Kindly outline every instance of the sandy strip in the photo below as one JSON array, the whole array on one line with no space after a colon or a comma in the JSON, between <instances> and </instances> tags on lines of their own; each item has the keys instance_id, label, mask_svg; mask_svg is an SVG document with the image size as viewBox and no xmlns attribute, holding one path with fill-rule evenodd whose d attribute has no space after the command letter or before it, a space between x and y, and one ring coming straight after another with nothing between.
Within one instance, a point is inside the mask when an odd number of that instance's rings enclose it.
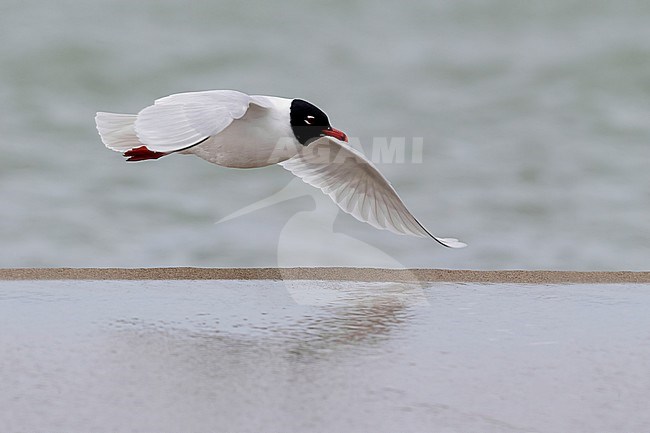
<instances>
[{"instance_id":1,"label":"sandy strip","mask_svg":"<svg viewBox=\"0 0 650 433\"><path fill-rule=\"evenodd\" d=\"M485 271L421 269L342 268L338 267L312 268L199 268L182 267L178 268L26 268L0 269L0 280L212 280L330 280L353 281L403 281L450 282L507 283L554 284L579 283L650 283L650 272L585 272L563 271Z\"/></svg>"}]
</instances>

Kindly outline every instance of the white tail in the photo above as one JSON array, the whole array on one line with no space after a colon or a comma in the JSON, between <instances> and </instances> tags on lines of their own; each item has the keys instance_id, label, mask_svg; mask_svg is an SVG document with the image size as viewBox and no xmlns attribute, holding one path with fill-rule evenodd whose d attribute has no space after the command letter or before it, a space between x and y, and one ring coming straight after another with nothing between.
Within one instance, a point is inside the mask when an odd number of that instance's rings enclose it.
<instances>
[{"instance_id":1,"label":"white tail","mask_svg":"<svg viewBox=\"0 0 650 433\"><path fill-rule=\"evenodd\" d=\"M98 112L95 117L96 126L102 141L107 148L119 152L124 152L143 145L139 140L134 129L134 125L137 115Z\"/></svg>"}]
</instances>

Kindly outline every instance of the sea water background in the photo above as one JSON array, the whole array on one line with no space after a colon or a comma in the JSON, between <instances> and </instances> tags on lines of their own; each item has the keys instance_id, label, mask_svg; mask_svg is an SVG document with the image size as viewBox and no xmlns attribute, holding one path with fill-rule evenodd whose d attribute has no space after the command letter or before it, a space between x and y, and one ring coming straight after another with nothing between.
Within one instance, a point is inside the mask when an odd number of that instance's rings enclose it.
<instances>
[{"instance_id":1,"label":"sea water background","mask_svg":"<svg viewBox=\"0 0 650 433\"><path fill-rule=\"evenodd\" d=\"M648 270L650 263L650 5L647 1L559 0L540 2L501 0L375 2L371 1L202 2L93 0L87 1L4 0L0 5L0 266L269 266L299 264L373 265L373 249L394 260L395 266L491 269L524 268L592 270L613 269ZM253 93L304 97L325 109L336 127L357 138L368 153L375 137L423 138L423 163L380 162L379 166L417 217L437 235L459 237L471 247L453 252L427 240L398 236L363 225L341 211L330 221L307 185L296 185L297 197L218 225L213 222L284 189L293 177L278 166L254 171L218 168L195 158L173 156L150 163L129 164L102 146L94 128L94 111L135 112L156 98L179 91L231 88ZM322 225L310 231L286 229L297 214Z\"/></svg>"}]
</instances>

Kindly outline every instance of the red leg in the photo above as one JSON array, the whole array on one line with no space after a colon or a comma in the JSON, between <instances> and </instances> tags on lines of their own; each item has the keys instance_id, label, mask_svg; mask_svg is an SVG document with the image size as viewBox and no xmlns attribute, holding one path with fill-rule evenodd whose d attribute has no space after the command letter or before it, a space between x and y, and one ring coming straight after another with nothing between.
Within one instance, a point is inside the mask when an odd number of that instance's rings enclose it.
<instances>
[{"instance_id":1,"label":"red leg","mask_svg":"<svg viewBox=\"0 0 650 433\"><path fill-rule=\"evenodd\" d=\"M128 158L127 161L132 162L153 159L157 159L169 154L164 152L158 152L149 150L146 146L142 146L130 150L124 153L123 156Z\"/></svg>"}]
</instances>

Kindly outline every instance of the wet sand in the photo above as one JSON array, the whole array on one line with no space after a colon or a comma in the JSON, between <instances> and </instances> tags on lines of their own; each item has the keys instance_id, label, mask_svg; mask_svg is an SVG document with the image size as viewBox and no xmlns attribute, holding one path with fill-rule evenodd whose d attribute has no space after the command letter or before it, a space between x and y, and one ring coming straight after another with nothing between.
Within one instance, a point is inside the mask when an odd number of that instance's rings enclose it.
<instances>
[{"instance_id":1,"label":"wet sand","mask_svg":"<svg viewBox=\"0 0 650 433\"><path fill-rule=\"evenodd\" d=\"M650 432L650 415L645 406L649 392L650 284L573 284L395 283L391 282L224 280L103 280L42 280L0 281L0 384L0 432L289 432L322 433L344 431L384 433L415 431L510 433L515 432ZM172 272L114 270L115 274L101 270L98 276L169 277ZM31 276L88 277L91 270L36 272ZM313 278L355 276L354 272L295 272L290 275ZM207 269L203 276L262 278L265 273L218 273ZM364 278L396 275L391 271L366 271ZM176 277L197 277L187 270ZM529 279L545 274L518 274Z\"/></svg>"},{"instance_id":2,"label":"wet sand","mask_svg":"<svg viewBox=\"0 0 650 433\"><path fill-rule=\"evenodd\" d=\"M600 272L499 270L495 271L454 270L436 269L395 269L327 267L321 268L208 268L172 267L170 268L24 268L0 269L0 280L316 280L329 281L406 282L410 281L433 282L517 283L522 284L585 284L650 283L650 272L634 272L622 271Z\"/></svg>"}]
</instances>

